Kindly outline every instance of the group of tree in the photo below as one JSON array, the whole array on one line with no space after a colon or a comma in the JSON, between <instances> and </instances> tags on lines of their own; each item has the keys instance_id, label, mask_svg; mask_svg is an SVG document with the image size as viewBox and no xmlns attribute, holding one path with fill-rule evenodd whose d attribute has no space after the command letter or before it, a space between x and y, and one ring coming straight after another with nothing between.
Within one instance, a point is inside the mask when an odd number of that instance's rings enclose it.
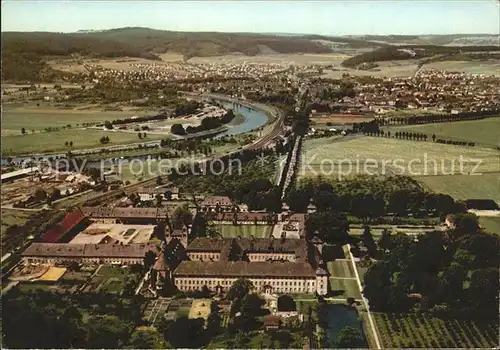
<instances>
[{"instance_id":1,"label":"group of tree","mask_svg":"<svg viewBox=\"0 0 500 350\"><path fill-rule=\"evenodd\" d=\"M99 141L100 141L101 144L106 144L110 142L110 138L107 136L102 136Z\"/></svg>"},{"instance_id":2,"label":"group of tree","mask_svg":"<svg viewBox=\"0 0 500 350\"><path fill-rule=\"evenodd\" d=\"M135 327L141 324L141 307L142 301L139 296L128 299L116 295L103 293L95 294L88 293L70 294L53 293L48 291L22 292L14 287L7 295L3 296L5 302L2 312L3 336L4 344L10 348L121 348L130 344L133 339L136 346L139 342L134 339L140 335L133 333Z\"/></svg>"},{"instance_id":3,"label":"group of tree","mask_svg":"<svg viewBox=\"0 0 500 350\"><path fill-rule=\"evenodd\" d=\"M354 83L350 81L345 80L341 80L336 88L328 87L324 88L321 92L319 96L320 100L326 100L337 101L342 99L345 97L353 98L357 95L354 89ZM317 106L313 105L311 108L316 109Z\"/></svg>"},{"instance_id":4,"label":"group of tree","mask_svg":"<svg viewBox=\"0 0 500 350\"><path fill-rule=\"evenodd\" d=\"M328 304L323 297L319 297L318 302L315 307L315 311L316 321L318 328L316 335L322 348L338 348L342 349L349 348L366 348L366 342L361 332L357 328L350 326L345 326L340 329L335 339L328 338L327 332L330 322L328 312Z\"/></svg>"},{"instance_id":5,"label":"group of tree","mask_svg":"<svg viewBox=\"0 0 500 350\"><path fill-rule=\"evenodd\" d=\"M381 133L380 129L379 124L376 120L373 120L368 122L354 123L352 127L352 132L356 133L358 132L362 132L363 134L367 134L371 136L377 135Z\"/></svg>"},{"instance_id":6,"label":"group of tree","mask_svg":"<svg viewBox=\"0 0 500 350\"><path fill-rule=\"evenodd\" d=\"M306 231L306 236L309 240L316 237L329 244L339 244L345 243L348 237L349 227L349 223L345 214L329 209L321 209L309 215L305 223Z\"/></svg>"},{"instance_id":7,"label":"group of tree","mask_svg":"<svg viewBox=\"0 0 500 350\"><path fill-rule=\"evenodd\" d=\"M428 114L405 117L399 117L381 118L377 120L380 125L409 125L433 123L456 122L460 121L473 120L478 120L486 118L491 117L497 116L500 110L500 108L493 108L492 110L478 111L463 112L454 114L448 113L444 114Z\"/></svg>"},{"instance_id":8,"label":"group of tree","mask_svg":"<svg viewBox=\"0 0 500 350\"><path fill-rule=\"evenodd\" d=\"M321 179L309 179L300 183L297 187L290 190L285 197L285 201L293 212L306 212L309 205L313 204L319 212L331 210L336 212L347 213L366 220L380 217L390 213L404 218L410 214L415 217L436 216L443 218L446 214L466 211L462 203L457 202L449 195L426 192L413 178L402 176L392 176L384 179L361 176L350 180L327 182Z\"/></svg>"},{"instance_id":9,"label":"group of tree","mask_svg":"<svg viewBox=\"0 0 500 350\"><path fill-rule=\"evenodd\" d=\"M169 180L186 192L191 193L212 193L216 195L223 195L228 196L237 202L247 204L250 210L261 210L265 209L274 212L280 212L282 203L279 188L269 180L270 176L274 173L275 159L271 150L263 151L269 153L269 166L261 166L255 158L261 154L256 151L245 150L240 154L235 154L233 159L226 156L219 161L210 161L206 163L178 169L178 171L174 171L168 176ZM241 163L235 160L241 159ZM182 173L187 175L180 175Z\"/></svg>"},{"instance_id":10,"label":"group of tree","mask_svg":"<svg viewBox=\"0 0 500 350\"><path fill-rule=\"evenodd\" d=\"M229 111L222 116L218 117L207 117L203 118L200 125L196 126L191 126L191 125L186 128L181 124L178 123L171 126L171 133L178 135L184 135L197 133L210 130L216 129L232 121L235 116L232 110L227 110Z\"/></svg>"},{"instance_id":11,"label":"group of tree","mask_svg":"<svg viewBox=\"0 0 500 350\"><path fill-rule=\"evenodd\" d=\"M144 116L137 116L121 119L117 119L110 121L106 121L104 125L107 129L112 129L114 125L119 125L137 123L141 123L153 121L159 121L167 119L179 117L190 114L195 113L203 105L196 101L189 101L181 99L176 99L172 102L175 107L173 113L169 111L165 110L159 113L154 115ZM145 125L141 127L143 131L144 130L149 130L149 127Z\"/></svg>"},{"instance_id":12,"label":"group of tree","mask_svg":"<svg viewBox=\"0 0 500 350\"><path fill-rule=\"evenodd\" d=\"M422 133L414 132L399 131L392 134L396 139L400 139L420 141L427 141L428 137L426 134ZM475 147L475 142L459 141L453 140L437 139L434 133L431 138L432 138L433 142L445 144L449 144L453 145ZM362 131L365 135L372 136L382 137L386 137L391 138L391 131L384 132L386 131L379 129L375 131Z\"/></svg>"},{"instance_id":13,"label":"group of tree","mask_svg":"<svg viewBox=\"0 0 500 350\"><path fill-rule=\"evenodd\" d=\"M261 306L265 303L258 295L253 293L254 288L251 282L245 279L238 279L233 284L227 294L226 299L231 302L229 316L231 319L227 328L222 327L222 318L218 301L214 300L211 302L209 314L206 323L202 318L192 319L185 317L181 317L171 321L163 319L159 322L157 328L167 344L174 348L200 348L204 347L213 339L217 337L232 339L234 340L233 348L238 344L243 348L246 342L241 335L259 329L262 323L258 319L265 311Z\"/></svg>"},{"instance_id":14,"label":"group of tree","mask_svg":"<svg viewBox=\"0 0 500 350\"><path fill-rule=\"evenodd\" d=\"M382 254L381 258L370 266L365 276L364 296L368 298L371 310L383 312L407 312L414 310L433 313L439 316L457 317L465 316L469 319L481 318L497 320L498 314L492 305L498 305L498 293L499 283L498 276L499 260L498 249L500 242L497 236L485 232L479 228L477 217L468 213L455 215L455 226L446 232L438 231L429 232L419 236L415 239L404 234L390 235L385 233L377 244Z\"/></svg>"},{"instance_id":15,"label":"group of tree","mask_svg":"<svg viewBox=\"0 0 500 350\"><path fill-rule=\"evenodd\" d=\"M428 137L426 134L413 132L395 132L394 135L395 138L400 139L414 140L421 141L427 141ZM388 137L390 137L390 131L388 131Z\"/></svg>"},{"instance_id":16,"label":"group of tree","mask_svg":"<svg viewBox=\"0 0 500 350\"><path fill-rule=\"evenodd\" d=\"M435 139L435 142L438 143L452 145L463 146L474 147L476 143L472 142L461 141L451 140L439 139ZM434 140L434 136L433 134L433 138Z\"/></svg>"},{"instance_id":17,"label":"group of tree","mask_svg":"<svg viewBox=\"0 0 500 350\"><path fill-rule=\"evenodd\" d=\"M233 334L239 332L246 332L260 328L262 324L257 318L266 314L266 310L262 308L264 301L258 296L260 295L254 293L255 288L252 282L247 279L242 278L234 281L228 292L227 291L226 299L232 302L229 312L229 316L232 321L228 331Z\"/></svg>"},{"instance_id":18,"label":"group of tree","mask_svg":"<svg viewBox=\"0 0 500 350\"><path fill-rule=\"evenodd\" d=\"M346 67L355 68L363 64L381 61L389 61L398 60L417 59L436 55L451 54L456 54L464 52L478 52L497 51L499 47L493 46L458 46L454 47L448 46L424 45L418 45L404 46L398 45L396 46L387 46L383 47L351 57L343 61L341 65Z\"/></svg>"},{"instance_id":19,"label":"group of tree","mask_svg":"<svg viewBox=\"0 0 500 350\"><path fill-rule=\"evenodd\" d=\"M142 139L147 137L147 133L146 132L142 133L138 132L140 133L137 134L139 139Z\"/></svg>"},{"instance_id":20,"label":"group of tree","mask_svg":"<svg viewBox=\"0 0 500 350\"><path fill-rule=\"evenodd\" d=\"M295 102L294 96L288 91L267 91L263 90L261 91L251 92L246 95L247 99L258 102L267 104L282 105L293 105Z\"/></svg>"},{"instance_id":21,"label":"group of tree","mask_svg":"<svg viewBox=\"0 0 500 350\"><path fill-rule=\"evenodd\" d=\"M174 111L175 116L179 116L192 114L194 113L202 107L204 105L200 102L192 100L182 100L182 102L178 103Z\"/></svg>"},{"instance_id":22,"label":"group of tree","mask_svg":"<svg viewBox=\"0 0 500 350\"><path fill-rule=\"evenodd\" d=\"M172 219L172 228L175 229L182 229L183 227L187 227L191 225L193 222L193 215L189 209L187 205L183 205L176 208L173 214Z\"/></svg>"},{"instance_id":23,"label":"group of tree","mask_svg":"<svg viewBox=\"0 0 500 350\"><path fill-rule=\"evenodd\" d=\"M65 142L65 146L68 147L73 147L73 141L68 141L70 142L66 141Z\"/></svg>"}]
</instances>

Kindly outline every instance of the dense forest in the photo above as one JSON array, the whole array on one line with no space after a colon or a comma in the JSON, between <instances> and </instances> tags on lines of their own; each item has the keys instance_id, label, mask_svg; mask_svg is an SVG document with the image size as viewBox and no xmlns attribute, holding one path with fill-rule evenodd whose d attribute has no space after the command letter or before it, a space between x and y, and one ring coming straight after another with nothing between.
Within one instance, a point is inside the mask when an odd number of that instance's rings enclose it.
<instances>
[{"instance_id":1,"label":"dense forest","mask_svg":"<svg viewBox=\"0 0 500 350\"><path fill-rule=\"evenodd\" d=\"M441 317L465 317L469 319L480 319L498 322L498 290L499 286L498 273L499 255L498 257L499 238L480 229L477 219L474 214L455 214L455 226L446 232L436 231L426 233L415 239L404 234L392 235L384 234L378 242L379 256L377 262L373 263L365 274L365 284L364 295L369 299L371 310L386 312L407 312L412 311L429 312Z\"/></svg>"}]
</instances>

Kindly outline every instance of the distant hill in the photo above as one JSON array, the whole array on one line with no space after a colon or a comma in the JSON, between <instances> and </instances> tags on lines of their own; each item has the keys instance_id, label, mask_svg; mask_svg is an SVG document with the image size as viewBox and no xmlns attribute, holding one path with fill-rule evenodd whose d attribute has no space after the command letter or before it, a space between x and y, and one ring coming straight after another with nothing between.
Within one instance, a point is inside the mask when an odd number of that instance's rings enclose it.
<instances>
[{"instance_id":1,"label":"distant hill","mask_svg":"<svg viewBox=\"0 0 500 350\"><path fill-rule=\"evenodd\" d=\"M160 60L158 54L169 52L181 53L187 59L197 56L211 56L235 53L239 53L250 56L260 54L264 46L268 52L281 54L292 53L327 53L332 52L332 48L315 40L319 38L330 41L339 41L353 47L379 47L384 45L351 38L314 36L308 35L294 35L206 32L180 32L157 30L139 27L129 27L116 29L95 31L91 30L82 30L75 33L29 32L2 32L3 60L2 78L6 80L25 80L31 76L34 81L48 77L46 72L50 70L43 60L47 57L59 57L74 56L111 58L128 56L156 60ZM37 75L36 71L45 72Z\"/></svg>"},{"instance_id":2,"label":"distant hill","mask_svg":"<svg viewBox=\"0 0 500 350\"><path fill-rule=\"evenodd\" d=\"M488 34L450 34L436 35L430 34L428 35L372 35L350 36L347 37L360 40L364 40L395 45L426 45L449 46L464 46L468 45L475 46L479 46L498 45L500 39L500 35Z\"/></svg>"},{"instance_id":3,"label":"distant hill","mask_svg":"<svg viewBox=\"0 0 500 350\"><path fill-rule=\"evenodd\" d=\"M156 60L160 60L159 54L170 52L180 53L187 59L197 56L212 56L236 53L252 56L264 52L271 52L275 54L300 53L319 53L346 52L354 53L366 51L362 54L346 61L346 66L353 66L366 61L372 61L376 58L390 59L395 56L404 60L407 54L392 48L414 45L435 45L435 41L440 41L440 45L450 45L454 42L463 42L467 45L476 41L488 42L492 40L491 35L421 36L396 35L388 36L371 35L359 36L339 36L280 34L231 33L213 32L177 32L138 27L128 27L108 30L83 30L73 33L29 32L2 32L2 79L7 80L41 80L57 76L58 72L53 70L43 61L47 58L77 56L101 58L134 57Z\"/></svg>"},{"instance_id":4,"label":"distant hill","mask_svg":"<svg viewBox=\"0 0 500 350\"><path fill-rule=\"evenodd\" d=\"M447 46L425 45L417 45L405 46L402 45L398 46L392 46L380 48L373 51L364 53L348 58L342 62L343 67L356 68L363 64L369 64L382 61L388 61L414 59L424 59L428 62L435 60L451 60L456 59L465 60L497 58L500 50L500 46Z\"/></svg>"}]
</instances>

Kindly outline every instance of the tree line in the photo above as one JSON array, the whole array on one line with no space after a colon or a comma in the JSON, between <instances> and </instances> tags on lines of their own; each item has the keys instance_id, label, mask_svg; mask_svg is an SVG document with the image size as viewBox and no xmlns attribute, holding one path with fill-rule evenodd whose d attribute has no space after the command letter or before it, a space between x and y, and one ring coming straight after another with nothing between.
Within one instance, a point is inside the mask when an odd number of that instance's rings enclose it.
<instances>
[{"instance_id":1,"label":"tree line","mask_svg":"<svg viewBox=\"0 0 500 350\"><path fill-rule=\"evenodd\" d=\"M136 336L133 331L137 325L143 325L141 314L142 297L135 296L131 298L105 293L80 293L76 294L54 293L46 291L22 292L16 287L4 296L3 319L3 338L6 345L10 348L121 348L130 344Z\"/></svg>"},{"instance_id":2,"label":"tree line","mask_svg":"<svg viewBox=\"0 0 500 350\"><path fill-rule=\"evenodd\" d=\"M428 114L405 117L401 117L381 118L377 119L378 125L409 125L433 123L454 122L470 120L478 120L490 117L498 116L500 109L497 105L493 110L481 111L462 112L455 114Z\"/></svg>"},{"instance_id":3,"label":"tree line","mask_svg":"<svg viewBox=\"0 0 500 350\"><path fill-rule=\"evenodd\" d=\"M363 134L368 136L381 137L385 137L390 138L392 137L398 139L420 141L427 141L428 137L426 134L417 132L409 132L401 131L395 132L391 134L391 131L385 131L381 129L376 130L378 131L367 131L363 130ZM433 142L444 144L473 147L475 146L475 142L460 141L437 138L434 133L431 137Z\"/></svg>"},{"instance_id":4,"label":"tree line","mask_svg":"<svg viewBox=\"0 0 500 350\"><path fill-rule=\"evenodd\" d=\"M293 212L307 212L307 207L312 203L319 212L329 210L347 213L366 220L372 220L385 215L392 214L401 217L405 217L411 214L414 217L420 217L438 216L444 218L446 214L465 211L465 204L457 202L449 195L427 192L412 178L404 176L391 176L384 179L373 178L366 176L361 176L350 180L327 182L321 178L315 179L308 179L298 184L297 188L290 190L284 199Z\"/></svg>"},{"instance_id":5,"label":"tree line","mask_svg":"<svg viewBox=\"0 0 500 350\"><path fill-rule=\"evenodd\" d=\"M353 68L361 64L373 62L398 60L415 59L427 57L439 54L455 54L465 52L479 52L498 51L498 46L452 46L421 45L401 46L390 46L381 48L354 56L345 60L340 64L343 66ZM402 49L411 50L415 53L413 55Z\"/></svg>"},{"instance_id":6,"label":"tree line","mask_svg":"<svg viewBox=\"0 0 500 350\"><path fill-rule=\"evenodd\" d=\"M357 123L353 124L351 131L354 133L361 132L365 135L369 136L380 137L384 137L408 140L423 141L427 141L429 137L425 133L415 132L398 131L391 133L391 130L385 131L379 128L381 124L379 120L371 120L373 121ZM444 139L438 138L434 133L431 137L433 142L445 144L474 147L476 142L459 141L455 140Z\"/></svg>"}]
</instances>

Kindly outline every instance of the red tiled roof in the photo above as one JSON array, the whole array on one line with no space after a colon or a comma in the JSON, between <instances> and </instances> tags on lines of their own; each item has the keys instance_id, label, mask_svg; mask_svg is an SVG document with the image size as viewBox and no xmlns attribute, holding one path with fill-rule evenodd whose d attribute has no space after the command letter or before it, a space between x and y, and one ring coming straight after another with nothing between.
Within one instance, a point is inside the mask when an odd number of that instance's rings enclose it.
<instances>
[{"instance_id":1,"label":"red tiled roof","mask_svg":"<svg viewBox=\"0 0 500 350\"><path fill-rule=\"evenodd\" d=\"M42 234L42 239L41 239L43 243L54 243L58 241L65 235L69 232L85 218L84 213L79 209L77 209L72 212L66 215L63 220Z\"/></svg>"}]
</instances>

